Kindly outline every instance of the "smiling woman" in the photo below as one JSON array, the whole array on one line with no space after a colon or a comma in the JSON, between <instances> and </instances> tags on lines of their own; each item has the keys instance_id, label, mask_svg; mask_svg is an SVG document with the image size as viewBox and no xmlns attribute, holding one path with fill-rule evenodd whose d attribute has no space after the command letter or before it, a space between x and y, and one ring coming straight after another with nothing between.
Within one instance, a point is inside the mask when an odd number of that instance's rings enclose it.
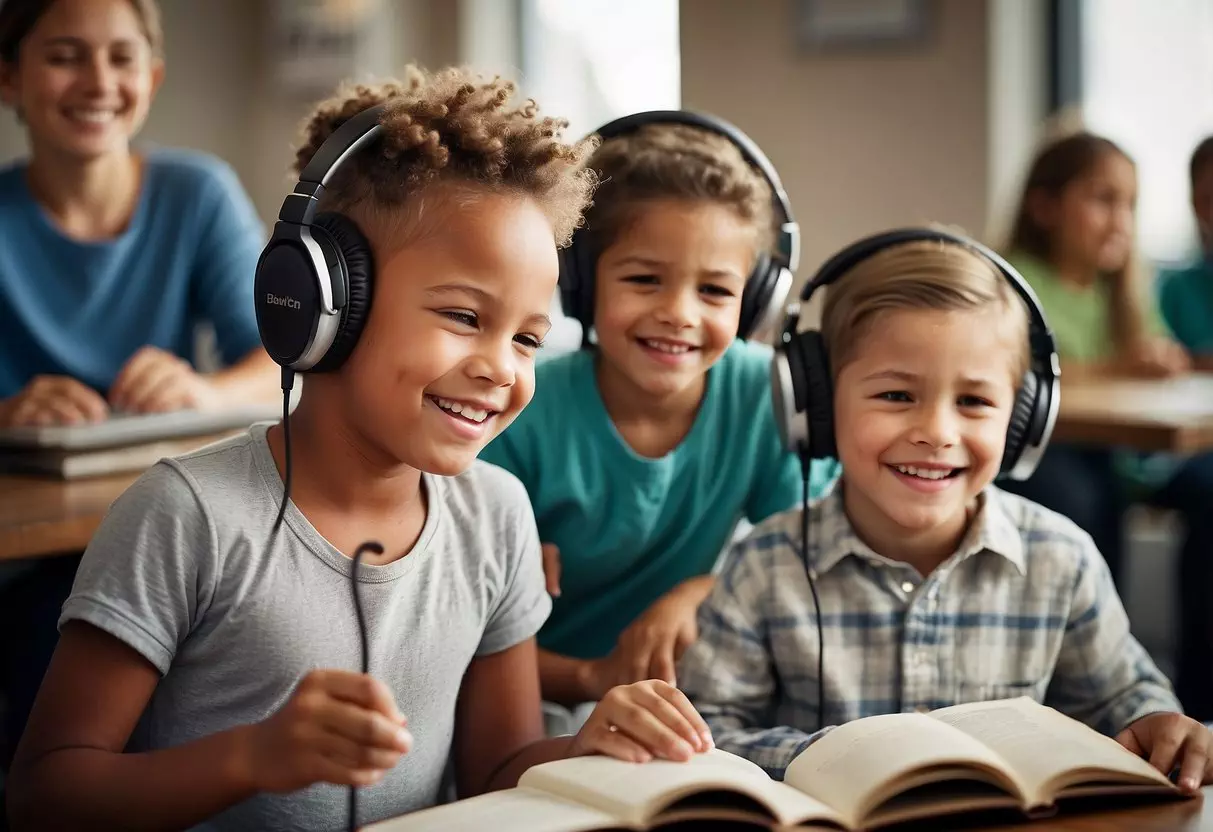
<instances>
[{"instance_id":1,"label":"smiling woman","mask_svg":"<svg viewBox=\"0 0 1213 832\"><path fill-rule=\"evenodd\" d=\"M154 0L6 0L0 4L0 97L26 129L29 157L0 169L0 295L5 301L6 324L0 331L0 427L39 423L75 423L106 419L111 411L142 412L219 407L276 395L277 372L260 346L252 299L252 281L264 231L233 171L223 162L197 153L160 149L136 153L131 142L144 123L164 73L159 12ZM72 557L38 566L0 596L0 639L18 632L22 648L18 665L0 668L9 719L5 731L15 743L57 637L56 620L75 573ZM200 373L193 364L198 325L210 326L225 367L214 373Z\"/></svg>"}]
</instances>

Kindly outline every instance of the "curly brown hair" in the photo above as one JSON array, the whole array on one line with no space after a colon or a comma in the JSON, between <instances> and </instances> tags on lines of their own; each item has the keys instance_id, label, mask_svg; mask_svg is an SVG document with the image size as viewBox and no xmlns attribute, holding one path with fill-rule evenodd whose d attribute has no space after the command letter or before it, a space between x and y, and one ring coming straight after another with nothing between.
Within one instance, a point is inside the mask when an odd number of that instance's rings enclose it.
<instances>
[{"instance_id":1,"label":"curly brown hair","mask_svg":"<svg viewBox=\"0 0 1213 832\"><path fill-rule=\"evenodd\" d=\"M0 0L0 63L17 64L21 45L25 38L57 0ZM156 0L129 0L154 55L163 56L163 35L160 10Z\"/></svg>"},{"instance_id":2,"label":"curly brown hair","mask_svg":"<svg viewBox=\"0 0 1213 832\"><path fill-rule=\"evenodd\" d=\"M409 66L404 80L342 88L336 96L319 104L305 124L303 141L296 154L295 173L303 169L326 139L349 118L370 107L387 101L380 135L344 163L327 185L319 209L344 213L352 217L373 240L387 233L397 245L422 215L423 192L434 185L523 195L535 200L551 223L557 245L565 245L579 224L597 179L584 163L598 143L590 139L570 144L560 138L567 120L539 116L537 104L529 99L520 106L510 106L516 85L499 77L488 79L469 70L451 67L433 73Z\"/></svg>"},{"instance_id":3,"label":"curly brown hair","mask_svg":"<svg viewBox=\"0 0 1213 832\"><path fill-rule=\"evenodd\" d=\"M755 252L769 250L774 243L776 230L771 188L759 170L750 165L741 152L728 138L706 129L684 124L653 123L604 141L587 164L597 173L601 183L586 214L586 227L592 231L596 247L600 251L611 245L635 218L636 209L647 201L661 199L713 202L731 208L742 221L752 224L755 231Z\"/></svg>"}]
</instances>

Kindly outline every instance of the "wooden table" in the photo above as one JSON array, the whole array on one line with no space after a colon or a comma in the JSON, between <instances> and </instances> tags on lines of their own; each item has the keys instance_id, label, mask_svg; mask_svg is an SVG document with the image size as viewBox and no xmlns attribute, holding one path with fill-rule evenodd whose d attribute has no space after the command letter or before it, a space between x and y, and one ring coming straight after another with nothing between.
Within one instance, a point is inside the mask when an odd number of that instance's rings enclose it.
<instances>
[{"instance_id":1,"label":"wooden table","mask_svg":"<svg viewBox=\"0 0 1213 832\"><path fill-rule=\"evenodd\" d=\"M138 476L137 472L84 480L64 481L30 476L0 475L0 561L14 559L55 555L83 550L111 504Z\"/></svg>"},{"instance_id":2,"label":"wooden table","mask_svg":"<svg viewBox=\"0 0 1213 832\"><path fill-rule=\"evenodd\" d=\"M1060 411L1053 436L1054 440L1127 447L1143 451L1167 451L1184 454L1213 449L1213 374L1194 374L1189 376L1163 380L1107 379L1072 381L1062 378Z\"/></svg>"}]
</instances>

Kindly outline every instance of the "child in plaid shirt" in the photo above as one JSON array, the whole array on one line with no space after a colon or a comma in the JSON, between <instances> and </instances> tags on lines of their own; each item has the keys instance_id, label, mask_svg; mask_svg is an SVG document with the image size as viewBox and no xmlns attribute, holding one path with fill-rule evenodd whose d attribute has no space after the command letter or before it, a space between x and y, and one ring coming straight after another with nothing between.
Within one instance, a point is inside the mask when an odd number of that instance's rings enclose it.
<instances>
[{"instance_id":1,"label":"child in plaid shirt","mask_svg":"<svg viewBox=\"0 0 1213 832\"><path fill-rule=\"evenodd\" d=\"M779 780L790 761L831 726L876 714L933 709L966 702L1028 696L1112 736L1168 775L1178 765L1180 787L1191 790L1210 780L1210 731L1183 714L1169 684L1134 637L1104 561L1089 536L1067 518L991 485L1002 464L1013 403L1029 362L1028 319L1023 301L989 259L957 238L943 237L884 246L855 263L827 290L821 332L833 389L834 438L843 474L834 489L809 507L809 552L802 551L800 508L770 517L732 550L712 592L698 611L699 639L682 655L678 681L711 727L716 746L749 758ZM818 619L824 644L824 701L818 702ZM820 620L810 590L808 569L815 578Z\"/></svg>"}]
</instances>

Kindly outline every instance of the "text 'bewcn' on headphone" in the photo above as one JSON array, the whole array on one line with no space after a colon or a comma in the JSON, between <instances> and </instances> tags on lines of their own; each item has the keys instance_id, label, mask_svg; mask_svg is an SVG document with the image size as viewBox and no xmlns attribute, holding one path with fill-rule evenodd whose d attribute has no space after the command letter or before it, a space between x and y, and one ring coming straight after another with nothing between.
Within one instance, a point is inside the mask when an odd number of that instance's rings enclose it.
<instances>
[{"instance_id":1,"label":"text 'bewcn' on headphone","mask_svg":"<svg viewBox=\"0 0 1213 832\"><path fill-rule=\"evenodd\" d=\"M1056 421L1060 398L1060 362L1054 339L1036 295L1019 273L1002 257L973 240L936 229L908 228L881 233L856 241L826 261L802 289L798 302L789 304L771 367L773 407L778 429L784 446L800 458L804 486L801 520L802 555L815 610L818 635L818 730L824 727L824 641L821 610L809 553L809 473L812 459L826 460L836 457L833 392L828 354L820 330L797 331L801 312L816 290L841 278L862 261L890 247L913 242L939 242L963 247L990 262L1024 301L1029 315L1029 341L1031 362L1012 405L1000 475L1021 481L1031 476L1044 453Z\"/></svg>"},{"instance_id":2,"label":"text 'bewcn' on headphone","mask_svg":"<svg viewBox=\"0 0 1213 832\"><path fill-rule=\"evenodd\" d=\"M778 229L776 244L771 252L760 252L743 290L737 338L748 339L775 322L787 299L799 260L801 231L792 214L790 202L775 167L753 140L735 126L717 117L685 110L659 110L636 113L609 122L594 132L604 141L633 132L646 125L664 124L696 127L724 137L737 147L746 161L760 172L772 191ZM593 228L575 230L571 243L560 251L559 289L563 312L582 325L582 346L588 345L594 318L595 273L599 251L593 240Z\"/></svg>"},{"instance_id":3,"label":"text 'bewcn' on headphone","mask_svg":"<svg viewBox=\"0 0 1213 832\"><path fill-rule=\"evenodd\" d=\"M289 399L295 372L326 372L338 369L352 352L369 314L375 267L369 242L352 220L338 213L315 213L326 185L342 163L379 133L386 102L366 109L343 123L325 140L301 172L298 183L284 201L272 233L258 261L254 285L256 317L263 346L282 371L285 460L283 495L267 548L282 524L290 494L291 456ZM357 577L362 557L368 552L382 554L385 548L374 540L361 543L353 557L350 580L361 646L361 672L366 675L369 668L368 635ZM348 829L357 829L357 788L349 787Z\"/></svg>"}]
</instances>

